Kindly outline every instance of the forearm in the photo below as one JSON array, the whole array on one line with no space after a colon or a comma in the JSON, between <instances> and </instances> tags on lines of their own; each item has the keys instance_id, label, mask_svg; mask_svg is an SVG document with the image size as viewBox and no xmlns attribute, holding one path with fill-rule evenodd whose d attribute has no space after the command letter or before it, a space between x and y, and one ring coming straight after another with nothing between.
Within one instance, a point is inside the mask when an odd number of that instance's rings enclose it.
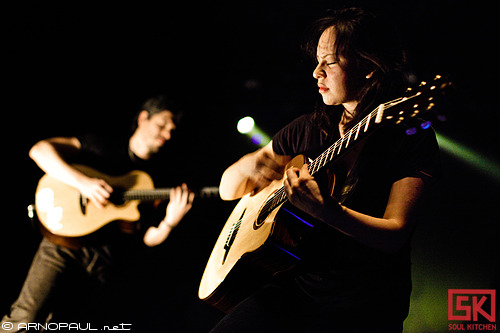
<instances>
[{"instance_id":1,"label":"forearm","mask_svg":"<svg viewBox=\"0 0 500 333\"><path fill-rule=\"evenodd\" d=\"M58 145L60 144L66 146L65 150L75 150L69 152L72 153L78 149L76 146L69 149L67 147L66 143L62 144L62 141L72 142L73 145L76 145L75 139L67 138L62 138L60 139L56 138L54 139L43 140L37 143L30 149L29 154L30 158L46 173L51 176L71 186L77 187L77 184L79 184L84 176L82 173L72 167L61 154L58 148L61 149Z\"/></svg>"},{"instance_id":2,"label":"forearm","mask_svg":"<svg viewBox=\"0 0 500 333\"><path fill-rule=\"evenodd\" d=\"M143 238L143 242L149 247L153 247L161 244L167 239L174 227L167 223L165 219L156 227L149 227L145 233Z\"/></svg>"},{"instance_id":3,"label":"forearm","mask_svg":"<svg viewBox=\"0 0 500 333\"><path fill-rule=\"evenodd\" d=\"M423 180L419 178L408 177L393 183L383 217L370 216L341 205L332 197L322 195L316 182L308 173L306 167L301 170L288 170L289 179L285 182L288 197L293 204L307 213L355 239L363 244L388 252L394 252L400 249L407 240L413 229L415 221L414 213L417 208L419 200L423 193ZM296 172L302 173L299 178Z\"/></svg>"},{"instance_id":4,"label":"forearm","mask_svg":"<svg viewBox=\"0 0 500 333\"><path fill-rule=\"evenodd\" d=\"M349 208L332 202L322 209L317 210L317 218L336 229L367 246L381 250L385 252L395 252L401 248L406 241L410 233L409 221L403 221L396 218L389 218L387 217L379 218L360 213Z\"/></svg>"},{"instance_id":5,"label":"forearm","mask_svg":"<svg viewBox=\"0 0 500 333\"><path fill-rule=\"evenodd\" d=\"M170 196L170 201L167 207L165 217L157 227L150 227L145 234L143 240L146 245L151 247L156 246L164 242L170 234L173 228L177 226L192 207L194 197L194 193L189 190L186 184L182 184L182 185L172 190Z\"/></svg>"},{"instance_id":6,"label":"forearm","mask_svg":"<svg viewBox=\"0 0 500 333\"><path fill-rule=\"evenodd\" d=\"M271 183L272 181L282 179L285 167L292 157L288 156L284 156L274 153L271 142L264 147L254 152L244 156L226 170L222 177L220 185L220 194L222 199L227 200L232 200L240 198L248 193L256 194Z\"/></svg>"},{"instance_id":7,"label":"forearm","mask_svg":"<svg viewBox=\"0 0 500 333\"><path fill-rule=\"evenodd\" d=\"M238 161L225 170L221 178L221 181L219 187L219 192L222 199L227 201L236 199L240 198L251 191L251 189L248 185L248 178L243 175L240 170L241 164L245 162L244 157Z\"/></svg>"}]
</instances>

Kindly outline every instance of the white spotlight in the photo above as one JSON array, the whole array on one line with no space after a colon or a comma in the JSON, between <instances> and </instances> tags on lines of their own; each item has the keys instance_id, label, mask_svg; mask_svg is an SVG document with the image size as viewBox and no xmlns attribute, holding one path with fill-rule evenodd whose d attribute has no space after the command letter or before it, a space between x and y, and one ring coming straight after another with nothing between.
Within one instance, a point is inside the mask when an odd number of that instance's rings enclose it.
<instances>
[{"instance_id":1,"label":"white spotlight","mask_svg":"<svg viewBox=\"0 0 500 333\"><path fill-rule=\"evenodd\" d=\"M249 116L248 116L239 120L237 124L237 131L243 134L249 133L254 127L255 123L253 118Z\"/></svg>"}]
</instances>

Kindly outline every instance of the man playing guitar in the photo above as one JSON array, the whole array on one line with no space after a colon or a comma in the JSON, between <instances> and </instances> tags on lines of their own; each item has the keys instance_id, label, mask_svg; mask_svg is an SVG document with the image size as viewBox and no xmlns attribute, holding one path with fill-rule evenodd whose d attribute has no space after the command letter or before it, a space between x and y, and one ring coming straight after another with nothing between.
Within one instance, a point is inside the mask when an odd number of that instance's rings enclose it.
<instances>
[{"instance_id":1,"label":"man playing guitar","mask_svg":"<svg viewBox=\"0 0 500 333\"><path fill-rule=\"evenodd\" d=\"M68 247L57 245L44 237L41 242L19 296L2 322L9 322L12 328L9 332L23 331L20 327L26 327L26 323L38 323L45 324L54 314L57 319L57 313L53 313L55 309L68 308L70 313L78 312L63 301L64 297L71 298L80 290L87 290L72 278L85 276L96 286L103 286L109 279L111 265L122 250L131 251L130 242L140 237L145 245L152 247L163 243L170 233L179 223L192 206L194 194L188 190L186 183L171 190L170 197L164 216L158 224L141 217L143 231L128 235L120 231L117 224L112 224L87 237L84 243ZM31 148L29 155L46 174L78 190L88 203L102 210L108 204L114 188L104 180L90 176L72 166L75 161L92 167L104 173L119 175L138 169L151 173L155 170L154 157L171 137L180 115L172 102L164 96L159 96L146 101L138 114L132 135L119 136L116 131L106 135L87 134L75 137L56 137L40 141ZM88 322L92 318L81 318ZM84 304L85 300L75 300ZM92 294L99 294L93 290Z\"/></svg>"}]
</instances>

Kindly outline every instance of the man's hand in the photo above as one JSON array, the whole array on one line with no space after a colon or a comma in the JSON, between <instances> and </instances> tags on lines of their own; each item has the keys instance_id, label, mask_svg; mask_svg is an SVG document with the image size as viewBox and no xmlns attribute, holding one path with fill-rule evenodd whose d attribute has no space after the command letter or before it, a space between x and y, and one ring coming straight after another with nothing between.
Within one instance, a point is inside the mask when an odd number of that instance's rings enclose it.
<instances>
[{"instance_id":1,"label":"man's hand","mask_svg":"<svg viewBox=\"0 0 500 333\"><path fill-rule=\"evenodd\" d=\"M192 208L194 197L194 193L189 190L186 184L182 184L182 186L179 186L171 190L170 196L170 200L167 206L166 212L165 221L169 227L173 228L177 226L182 219L188 212Z\"/></svg>"},{"instance_id":2,"label":"man's hand","mask_svg":"<svg viewBox=\"0 0 500 333\"><path fill-rule=\"evenodd\" d=\"M86 198L96 205L100 209L104 208L109 202L109 199L114 189L105 181L101 179L95 178L91 178L85 177L80 182L78 188L81 194Z\"/></svg>"},{"instance_id":3,"label":"man's hand","mask_svg":"<svg viewBox=\"0 0 500 333\"><path fill-rule=\"evenodd\" d=\"M177 226L182 219L192 207L194 197L194 193L190 192L186 184L173 188L170 194L170 200L166 210L166 216L157 227L149 227L144 236L143 240L146 245L151 247L156 246L164 242L169 235L173 228Z\"/></svg>"}]
</instances>

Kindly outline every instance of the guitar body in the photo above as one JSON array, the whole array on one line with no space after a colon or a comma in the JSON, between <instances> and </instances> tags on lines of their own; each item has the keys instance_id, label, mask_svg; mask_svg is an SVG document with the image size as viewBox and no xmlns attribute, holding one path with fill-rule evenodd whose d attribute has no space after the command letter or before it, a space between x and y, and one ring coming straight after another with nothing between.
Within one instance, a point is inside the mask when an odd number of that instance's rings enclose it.
<instances>
[{"instance_id":1,"label":"guitar body","mask_svg":"<svg viewBox=\"0 0 500 333\"><path fill-rule=\"evenodd\" d=\"M50 176L44 175L40 180L36 192L35 202L37 215L43 228L53 235L65 237L79 237L89 235L113 221L136 222L140 216L138 208L139 200L134 200L113 202L113 197L110 203L101 209L83 197L78 190L61 182ZM138 189L142 190L155 188L153 182L149 175L141 171L133 171L125 175L116 177L107 175L82 165L73 165L76 169L91 177L103 179L113 187L115 191Z\"/></svg>"},{"instance_id":2,"label":"guitar body","mask_svg":"<svg viewBox=\"0 0 500 333\"><path fill-rule=\"evenodd\" d=\"M286 203L280 205L268 213L263 213L267 199L283 186L283 179L272 183L263 190L254 196L246 195L240 200L229 217L216 243L209 259L199 287L199 298L227 313L235 305L246 297L249 293L276 273L287 270L301 260L300 244L302 235L306 234L315 227L298 214L304 214L293 210L293 206ZM298 156L289 163L287 169L293 166L300 167L304 164L305 160L303 156Z\"/></svg>"},{"instance_id":3,"label":"guitar body","mask_svg":"<svg viewBox=\"0 0 500 333\"><path fill-rule=\"evenodd\" d=\"M314 243L317 234L322 234L322 223L314 224L314 220L288 203L283 191L283 179L272 183L255 196L246 195L239 201L222 230L209 259L199 287L199 297L223 311L228 311L266 279L278 272L286 270L308 253L307 246ZM453 85L438 75L430 83L422 82L417 88L409 88L404 96L381 104L348 130L334 143L307 165L310 174L314 175L328 165L344 157L349 161L347 154L359 145L375 131L390 123L398 125L408 120L417 119L434 107L437 96ZM406 135L413 135L419 130L428 129L430 123L419 123L416 127L406 130ZM305 162L303 155L292 160L287 167L302 167ZM335 179L333 174L328 174L332 192Z\"/></svg>"}]
</instances>

